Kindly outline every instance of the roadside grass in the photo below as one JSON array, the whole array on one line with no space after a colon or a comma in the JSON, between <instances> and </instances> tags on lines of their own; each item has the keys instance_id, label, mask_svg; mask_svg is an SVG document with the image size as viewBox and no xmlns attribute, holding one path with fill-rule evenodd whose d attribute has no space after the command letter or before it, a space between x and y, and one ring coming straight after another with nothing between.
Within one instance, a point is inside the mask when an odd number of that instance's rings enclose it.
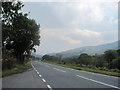
<instances>
[{"instance_id":1,"label":"roadside grass","mask_svg":"<svg viewBox=\"0 0 120 90\"><path fill-rule=\"evenodd\" d=\"M20 73L26 71L31 68L32 68L31 63L29 60L26 64L27 65L17 64L16 64L14 68L5 70L2 71L2 77L8 76L14 74Z\"/></svg>"},{"instance_id":2,"label":"roadside grass","mask_svg":"<svg viewBox=\"0 0 120 90\"><path fill-rule=\"evenodd\" d=\"M66 65L56 63L56 62L47 61L35 60L38 61L43 62L56 65L64 67L71 68L73 69L86 71L91 72L103 74L111 76L120 77L120 73L116 72L108 71L103 70L99 70L99 68L93 69L86 67L80 67L66 64Z\"/></svg>"}]
</instances>

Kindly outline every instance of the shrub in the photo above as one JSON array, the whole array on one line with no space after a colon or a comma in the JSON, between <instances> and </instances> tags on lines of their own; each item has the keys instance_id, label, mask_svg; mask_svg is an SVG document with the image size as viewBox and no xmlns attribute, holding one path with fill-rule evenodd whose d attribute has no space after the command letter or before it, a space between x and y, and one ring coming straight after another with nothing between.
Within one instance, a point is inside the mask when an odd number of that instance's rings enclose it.
<instances>
[{"instance_id":1,"label":"shrub","mask_svg":"<svg viewBox=\"0 0 120 90\"><path fill-rule=\"evenodd\" d=\"M10 55L4 54L2 56L2 70L6 69L10 69L14 67L16 62L16 59L13 57L8 56Z\"/></svg>"},{"instance_id":2,"label":"shrub","mask_svg":"<svg viewBox=\"0 0 120 90\"><path fill-rule=\"evenodd\" d=\"M120 73L120 70L118 69L112 69L109 71L116 72Z\"/></svg>"}]
</instances>

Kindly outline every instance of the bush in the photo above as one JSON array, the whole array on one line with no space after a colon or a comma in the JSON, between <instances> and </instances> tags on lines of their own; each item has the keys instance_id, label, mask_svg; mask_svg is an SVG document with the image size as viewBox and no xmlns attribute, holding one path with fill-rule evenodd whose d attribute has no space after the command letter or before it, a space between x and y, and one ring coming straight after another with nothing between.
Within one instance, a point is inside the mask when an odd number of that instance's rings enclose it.
<instances>
[{"instance_id":1,"label":"bush","mask_svg":"<svg viewBox=\"0 0 120 90\"><path fill-rule=\"evenodd\" d=\"M102 70L107 71L109 71L106 67L102 67Z\"/></svg>"},{"instance_id":2,"label":"bush","mask_svg":"<svg viewBox=\"0 0 120 90\"><path fill-rule=\"evenodd\" d=\"M88 65L87 67L92 69L96 69L96 67L92 65Z\"/></svg>"},{"instance_id":3,"label":"bush","mask_svg":"<svg viewBox=\"0 0 120 90\"><path fill-rule=\"evenodd\" d=\"M116 72L120 73L120 70L118 69L112 69L109 71Z\"/></svg>"},{"instance_id":4,"label":"bush","mask_svg":"<svg viewBox=\"0 0 120 90\"><path fill-rule=\"evenodd\" d=\"M2 70L14 68L12 67L15 67L16 62L16 58L12 57L8 56L10 55L4 54L2 56Z\"/></svg>"},{"instance_id":5,"label":"bush","mask_svg":"<svg viewBox=\"0 0 120 90\"><path fill-rule=\"evenodd\" d=\"M82 65L80 64L75 65L78 67L82 67Z\"/></svg>"}]
</instances>

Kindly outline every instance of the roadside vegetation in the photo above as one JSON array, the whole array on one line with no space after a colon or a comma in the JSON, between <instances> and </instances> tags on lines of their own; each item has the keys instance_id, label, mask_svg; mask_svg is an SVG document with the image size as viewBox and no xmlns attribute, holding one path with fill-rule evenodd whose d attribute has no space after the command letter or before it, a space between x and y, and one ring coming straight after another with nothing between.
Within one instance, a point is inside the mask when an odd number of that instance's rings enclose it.
<instances>
[{"instance_id":1,"label":"roadside vegetation","mask_svg":"<svg viewBox=\"0 0 120 90\"><path fill-rule=\"evenodd\" d=\"M30 61L25 64L27 65L20 64L16 64L15 63L14 68L8 69L3 70L2 75L2 77L8 76L14 74L21 73L28 70L32 68L31 63Z\"/></svg>"},{"instance_id":2,"label":"roadside vegetation","mask_svg":"<svg viewBox=\"0 0 120 90\"><path fill-rule=\"evenodd\" d=\"M97 54L92 56L85 53L82 54L78 57L72 57L66 58L62 58L62 55L58 55L54 56L44 55L42 58L42 60L37 60L40 61L52 64L59 65L65 67L73 68L74 69L87 71L91 72L104 74L114 76L120 77L120 64L119 66L120 60L120 50L108 50L104 52L105 53L101 55L97 55Z\"/></svg>"},{"instance_id":3,"label":"roadside vegetation","mask_svg":"<svg viewBox=\"0 0 120 90\"><path fill-rule=\"evenodd\" d=\"M36 51L34 47L35 45L39 46L40 42L39 38L40 38L39 34L40 26L41 25L37 24L35 20L27 17L29 13L24 13L20 11L23 7L25 5L21 2L19 1L15 1L13 2L2 2L2 8L1 6L2 14L2 69L3 73L2 76L6 76L11 74L24 71L32 67L30 66L30 62L29 58L31 57L31 51ZM25 50L27 53L26 60L28 60L27 64L25 66L25 56L23 54Z\"/></svg>"}]
</instances>

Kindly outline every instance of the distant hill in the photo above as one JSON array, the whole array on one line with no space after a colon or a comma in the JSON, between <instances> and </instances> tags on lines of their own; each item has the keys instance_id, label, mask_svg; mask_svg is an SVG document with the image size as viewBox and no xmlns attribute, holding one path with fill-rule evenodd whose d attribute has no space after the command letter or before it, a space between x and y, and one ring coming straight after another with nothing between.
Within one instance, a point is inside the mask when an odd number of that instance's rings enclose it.
<instances>
[{"instance_id":1,"label":"distant hill","mask_svg":"<svg viewBox=\"0 0 120 90\"><path fill-rule=\"evenodd\" d=\"M73 57L73 56L77 57L82 53L86 53L90 55L93 55L98 54L99 55L105 53L103 52L110 49L117 50L118 48L118 41L116 41L116 42L104 44L102 45L93 46L89 46L81 47L69 50L63 52L57 53L56 54L58 54L62 55L63 58L68 57ZM50 55L56 55L54 54L56 53L51 53L53 54L47 54ZM119 40L119 42L120 42L120 41Z\"/></svg>"},{"instance_id":2,"label":"distant hill","mask_svg":"<svg viewBox=\"0 0 120 90\"><path fill-rule=\"evenodd\" d=\"M37 54L33 52L31 54L34 56L40 58L38 59L42 59L42 55Z\"/></svg>"},{"instance_id":3,"label":"distant hill","mask_svg":"<svg viewBox=\"0 0 120 90\"><path fill-rule=\"evenodd\" d=\"M116 41L116 42L104 44L95 46L89 46L81 47L69 50L58 53L51 53L47 54L53 56L57 54L59 55L62 55L62 58L70 57L74 57L72 56L77 57L81 54L84 53L90 54L88 55L93 55L98 54L99 55L105 53L103 52L110 49L117 50L118 48L118 42L120 46L120 41ZM31 54L37 57L42 58L43 55L39 55L34 53Z\"/></svg>"}]
</instances>

